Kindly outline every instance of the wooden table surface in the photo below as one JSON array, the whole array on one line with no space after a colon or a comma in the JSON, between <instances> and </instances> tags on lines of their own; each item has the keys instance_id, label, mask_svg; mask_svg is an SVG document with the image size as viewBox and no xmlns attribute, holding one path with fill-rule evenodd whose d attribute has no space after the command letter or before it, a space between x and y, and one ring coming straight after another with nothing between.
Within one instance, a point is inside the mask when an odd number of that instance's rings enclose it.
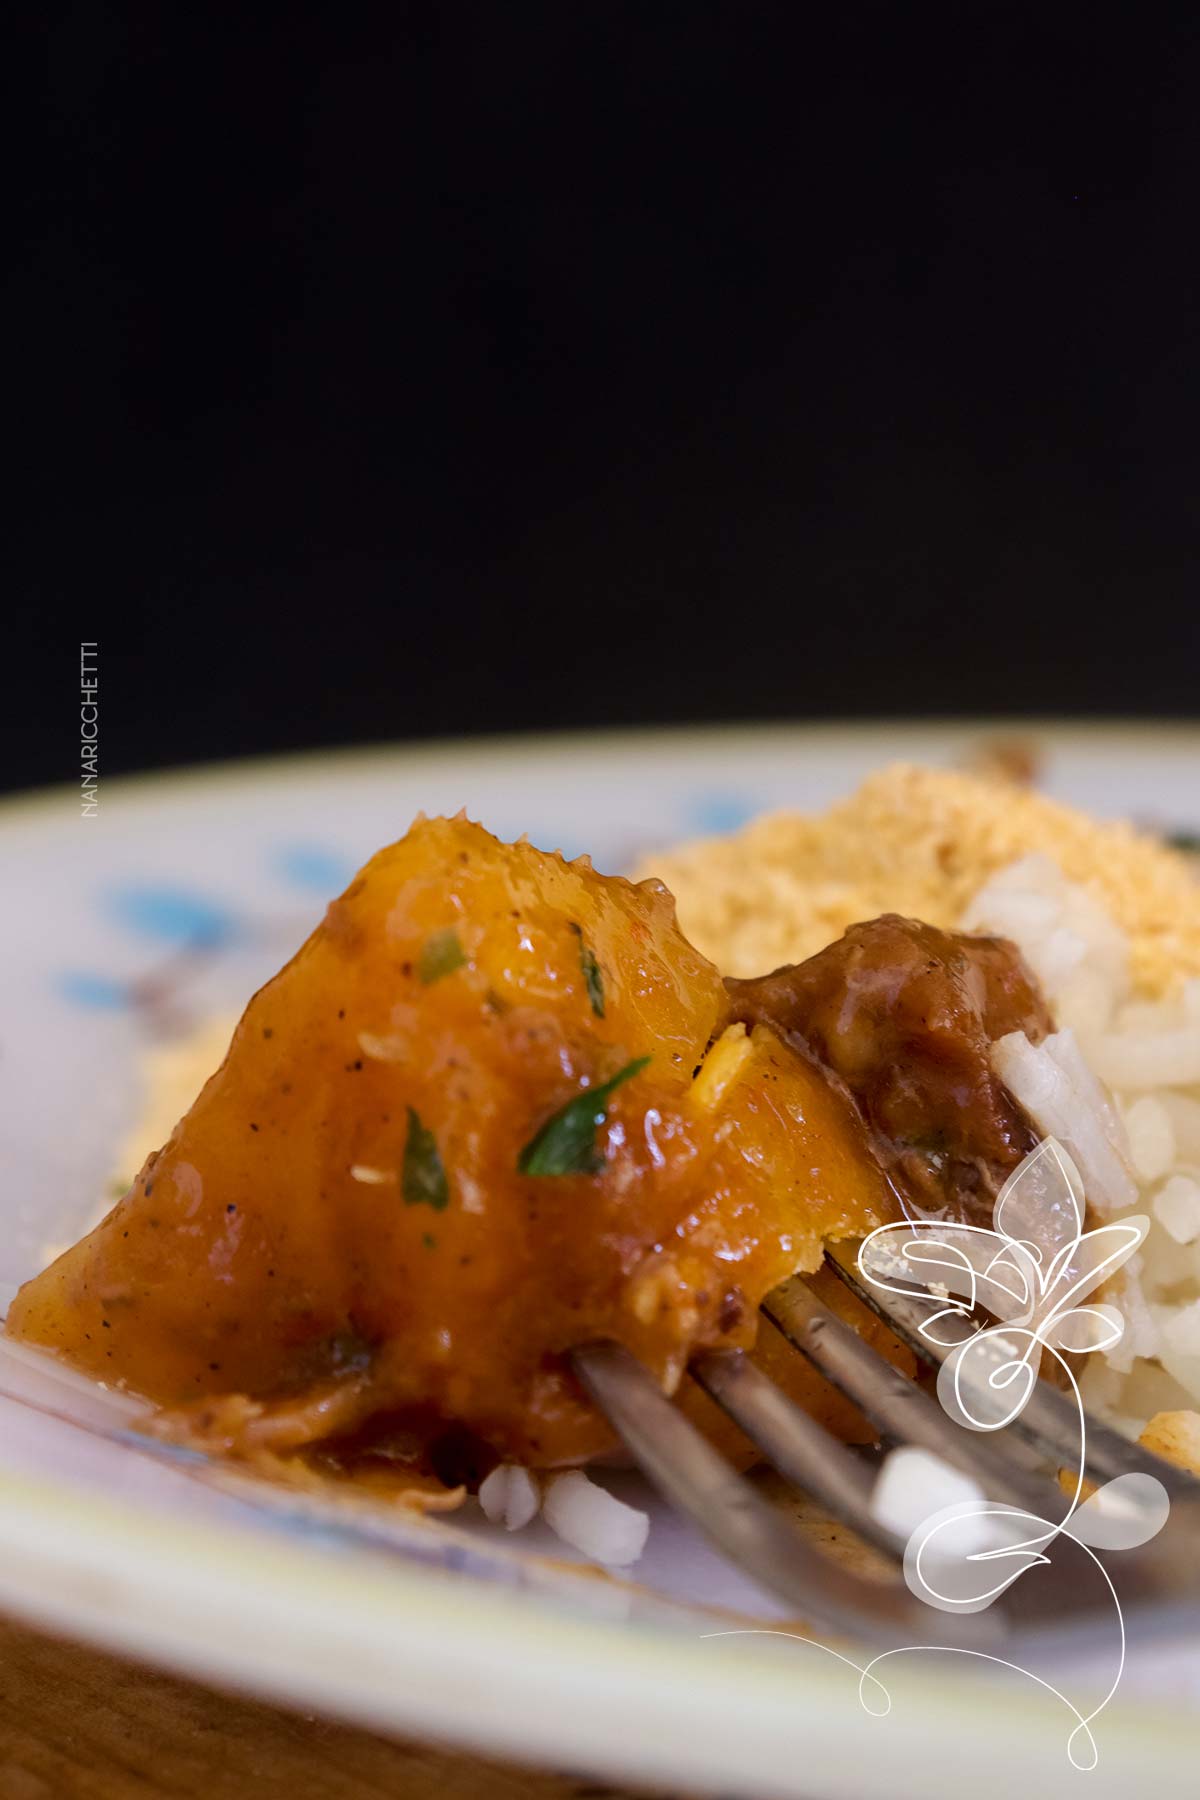
<instances>
[{"instance_id":1,"label":"wooden table surface","mask_svg":"<svg viewBox=\"0 0 1200 1800\"><path fill-rule=\"evenodd\" d=\"M635 1800L650 1800L646 1790L618 1790L585 1777L525 1771L288 1712L250 1699L224 1694L36 1633L0 1617L0 1800L271 1800L485 1800Z\"/></svg>"}]
</instances>

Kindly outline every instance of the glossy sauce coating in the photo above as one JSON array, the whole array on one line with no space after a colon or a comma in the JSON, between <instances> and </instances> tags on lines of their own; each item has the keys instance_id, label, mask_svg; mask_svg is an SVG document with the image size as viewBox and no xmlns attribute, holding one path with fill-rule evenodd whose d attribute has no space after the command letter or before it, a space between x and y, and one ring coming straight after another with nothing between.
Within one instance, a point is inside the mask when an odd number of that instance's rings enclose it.
<instances>
[{"instance_id":1,"label":"glossy sauce coating","mask_svg":"<svg viewBox=\"0 0 1200 1800\"><path fill-rule=\"evenodd\" d=\"M574 1462L611 1445L613 1436L572 1378L563 1352L594 1337L620 1339L674 1388L694 1347L753 1343L758 1299L789 1272L818 1265L824 1238L860 1234L892 1213L893 1199L849 1098L763 1023L732 1027L721 977L680 935L664 888L604 877L523 844L506 847L464 820L425 820L370 861L292 961L251 1000L223 1064L123 1200L90 1235L19 1292L7 1328L155 1401L168 1434L245 1455L310 1450L415 1469L507 1457L541 1467ZM521 1172L531 1145L563 1108L648 1056L649 1063L620 1081L584 1145L550 1141L550 1172ZM798 1378L816 1411L847 1421L822 1384Z\"/></svg>"}]
</instances>

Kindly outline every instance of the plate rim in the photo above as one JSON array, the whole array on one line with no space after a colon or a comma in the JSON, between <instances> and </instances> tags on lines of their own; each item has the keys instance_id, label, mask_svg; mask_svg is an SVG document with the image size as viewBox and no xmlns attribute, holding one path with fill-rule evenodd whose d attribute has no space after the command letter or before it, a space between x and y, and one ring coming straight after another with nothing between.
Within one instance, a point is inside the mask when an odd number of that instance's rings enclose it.
<instances>
[{"instance_id":1,"label":"plate rim","mask_svg":"<svg viewBox=\"0 0 1200 1800\"><path fill-rule=\"evenodd\" d=\"M214 1684L234 1685L383 1730L406 1731L526 1761L587 1763L602 1777L706 1783L716 1771L726 1784L757 1782L757 1792L811 1792L818 1726L831 1756L855 1685L842 1671L807 1665L801 1700L787 1706L764 1658L747 1647L736 1657L698 1657L686 1632L671 1632L672 1654L650 1627L555 1614L545 1600L480 1582L457 1580L458 1607L447 1608L456 1580L399 1557L387 1558L387 1588L404 1626L389 1639L395 1672L420 1659L422 1622L436 1611L446 1628L439 1652L448 1670L486 1645L480 1619L505 1619L560 1647L545 1665L553 1672L563 1660L601 1685L604 1710L587 1743L534 1692L522 1711L510 1690L536 1684L518 1655L508 1659L509 1715L482 1723L446 1694L412 1698L398 1678L394 1697L344 1694L333 1705L316 1669L292 1679L247 1656L230 1670L228 1642L205 1636L203 1655L179 1617L171 1618L137 1564L149 1530L165 1534L182 1557L196 1528L147 1506L99 1502L0 1471L0 1601L33 1622ZM1200 756L1200 722L1188 720L897 719L732 723L497 735L330 747L144 771L102 782L102 801L135 815L184 796L201 798L233 787L453 769L469 763L521 771L549 756L587 756L600 765L638 754L715 751L835 753L850 744L900 758L917 742L949 748L987 736L1035 736L1053 751L1136 745L1141 753ZM1162 1709L1129 1695L1100 1720L1101 1773L1155 1768L1161 1794L1172 1792L1168 1762L1194 1764L1200 1749L1200 1723L1181 1708ZM237 1587L268 1552L287 1557L292 1579L335 1578L351 1556L368 1555L375 1571L385 1566L370 1553L348 1552L329 1562L272 1528L251 1532L238 1544L231 1525L209 1540L192 1599L203 1606L203 1579L219 1583L235 1620ZM620 1695L636 1687L628 1663L649 1667L630 1647L652 1645L654 1688L669 1687L680 1718L692 1721L671 1744L621 1733ZM0 828L64 829L63 805L78 801L78 785L66 782L0 797ZM954 1719L975 1689L942 1677L912 1684L922 1734L935 1715L956 1751L964 1734ZM787 1738L787 1713L805 1729L805 1759L799 1788L773 1762ZM825 1795L861 1793L864 1763L832 1760L819 1778ZM83 1565L58 1551L59 1584L46 1580L55 1563L55 1529L89 1547ZM990 1727L1021 1716L999 1687L989 1697ZM86 1619L72 1590L72 1569L101 1597ZM712 1721L736 1699L746 1718L732 1735ZM105 1579L104 1556L127 1556L124 1587ZM900 1732L885 1752L890 1759L909 1740ZM910 1789L893 1773L888 1785L896 1797ZM697 1677L690 1694L681 1685L688 1669ZM927 1770L912 1792L930 1787ZM1092 1792L1111 1791L1103 1777Z\"/></svg>"},{"instance_id":2,"label":"plate rim","mask_svg":"<svg viewBox=\"0 0 1200 1800\"><path fill-rule=\"evenodd\" d=\"M999 1776L971 1762L961 1716L980 1703L980 1685L951 1668L932 1681L909 1671L887 1679L900 1704L880 1726L889 1737L871 1741L853 1676L824 1655L804 1658L799 1686L793 1664L755 1644L715 1645L659 1626L587 1618L538 1600L353 1547L334 1558L314 1558L303 1541L232 1525L221 1533L108 1500L93 1505L38 1480L0 1475L0 1600L35 1624L220 1687L249 1691L387 1733L418 1736L520 1762L588 1769L609 1779L684 1781L783 1796L860 1796L882 1750L887 1755L889 1792L899 1799L935 1792L920 1751L936 1740L939 1774L969 1778L978 1800L1012 1793L1013 1762ZM1200 1753L1200 1718L1184 1710L1124 1701L1100 1717L1094 1794L1125 1794L1131 1773L1154 1778L1159 1796L1192 1792L1182 1778ZM1028 1776L1062 1767L1070 1715L1048 1709L1030 1721L1024 1688L998 1683L986 1693L988 1734L1004 1734ZM248 1629L236 1603L251 1576L271 1622L272 1665L257 1663L260 1622ZM354 1590L354 1603L340 1629L321 1640L330 1595ZM138 1584L117 1579L123 1557L144 1573ZM803 1734L802 1769L789 1760ZM464 1685L479 1705L463 1708ZM508 1654L495 1654L500 1631Z\"/></svg>"},{"instance_id":3,"label":"plate rim","mask_svg":"<svg viewBox=\"0 0 1200 1800\"><path fill-rule=\"evenodd\" d=\"M381 775L398 763L445 768L480 757L529 762L547 754L680 750L720 744L759 750L799 743L828 745L831 750L847 740L885 745L899 736L949 742L986 736L1043 738L1050 747L1086 747L1097 740L1136 741L1139 747L1190 748L1200 752L1200 720L1172 719L1013 717L987 715L938 718L898 715L867 720L752 721L650 726L617 726L545 732L533 731L336 745L146 769L100 780L101 805L115 793L118 801L148 803L163 796L163 790L214 788L251 779L276 784L303 770L330 764L330 772L377 769ZM0 824L19 814L55 813L65 799L79 799L79 783L62 780L0 795Z\"/></svg>"}]
</instances>

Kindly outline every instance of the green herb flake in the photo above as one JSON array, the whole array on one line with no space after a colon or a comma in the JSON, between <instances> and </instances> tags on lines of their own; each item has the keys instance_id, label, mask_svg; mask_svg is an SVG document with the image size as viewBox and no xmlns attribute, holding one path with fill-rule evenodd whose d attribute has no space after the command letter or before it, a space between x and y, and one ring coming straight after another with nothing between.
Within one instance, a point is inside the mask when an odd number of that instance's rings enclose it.
<instances>
[{"instance_id":1,"label":"green herb flake","mask_svg":"<svg viewBox=\"0 0 1200 1800\"><path fill-rule=\"evenodd\" d=\"M456 929L451 927L433 933L423 945L417 961L417 973L422 983L428 985L450 974L466 964L467 960Z\"/></svg>"},{"instance_id":2,"label":"green herb flake","mask_svg":"<svg viewBox=\"0 0 1200 1800\"><path fill-rule=\"evenodd\" d=\"M579 949L579 959L586 989L593 1013L600 1018L605 1017L605 1003L602 972L595 954L581 935Z\"/></svg>"},{"instance_id":3,"label":"green herb flake","mask_svg":"<svg viewBox=\"0 0 1200 1800\"><path fill-rule=\"evenodd\" d=\"M405 1205L427 1205L438 1211L444 1210L449 1202L449 1185L434 1134L424 1127L416 1111L408 1107L408 1132L403 1158L401 1184Z\"/></svg>"},{"instance_id":4,"label":"green herb flake","mask_svg":"<svg viewBox=\"0 0 1200 1800\"><path fill-rule=\"evenodd\" d=\"M425 1249L432 1250L436 1248L437 1239L433 1234L427 1232L422 1234L422 1244Z\"/></svg>"},{"instance_id":5,"label":"green herb flake","mask_svg":"<svg viewBox=\"0 0 1200 1800\"><path fill-rule=\"evenodd\" d=\"M606 1120L608 1100L618 1087L641 1072L652 1059L644 1055L628 1063L606 1082L581 1093L552 1115L520 1152L517 1163L518 1173L536 1176L554 1176L572 1174L595 1174L603 1168L605 1160L595 1147L595 1131Z\"/></svg>"}]
</instances>

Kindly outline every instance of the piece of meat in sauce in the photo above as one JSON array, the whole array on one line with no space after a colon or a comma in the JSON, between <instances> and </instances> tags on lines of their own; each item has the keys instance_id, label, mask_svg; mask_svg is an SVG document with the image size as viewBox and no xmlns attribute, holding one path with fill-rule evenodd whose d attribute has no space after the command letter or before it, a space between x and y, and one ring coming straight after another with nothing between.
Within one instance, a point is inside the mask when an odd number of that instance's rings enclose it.
<instances>
[{"instance_id":1,"label":"piece of meat in sauce","mask_svg":"<svg viewBox=\"0 0 1200 1800\"><path fill-rule=\"evenodd\" d=\"M158 1402L161 1434L253 1458L329 1453L396 1469L418 1496L417 1475L446 1439L541 1468L576 1463L613 1445L613 1433L574 1379L565 1353L591 1338L617 1338L673 1389L695 1348L753 1345L760 1297L795 1269L819 1269L825 1241L861 1235L894 1213L894 1199L851 1104L811 1059L791 1053L767 1026L729 1028L721 975L684 940L660 883L631 884L522 844L506 845L461 819L422 821L368 863L292 961L251 1000L223 1064L108 1218L15 1296L6 1331ZM866 1429L799 1358L792 1358L791 1391L837 1431Z\"/></svg>"},{"instance_id":2,"label":"piece of meat in sauce","mask_svg":"<svg viewBox=\"0 0 1200 1800\"><path fill-rule=\"evenodd\" d=\"M767 1022L794 1048L805 1050L846 1083L872 1132L877 1153L904 1197L925 1209L947 1209L973 1223L989 1224L998 1187L1037 1141L1030 1125L990 1068L990 1046L997 1038L1018 1029L1037 1042L1053 1027L1044 999L1015 946L1001 938L951 933L892 913L848 929L842 938L808 960L763 977L726 981L734 1018L750 1025Z\"/></svg>"}]
</instances>

